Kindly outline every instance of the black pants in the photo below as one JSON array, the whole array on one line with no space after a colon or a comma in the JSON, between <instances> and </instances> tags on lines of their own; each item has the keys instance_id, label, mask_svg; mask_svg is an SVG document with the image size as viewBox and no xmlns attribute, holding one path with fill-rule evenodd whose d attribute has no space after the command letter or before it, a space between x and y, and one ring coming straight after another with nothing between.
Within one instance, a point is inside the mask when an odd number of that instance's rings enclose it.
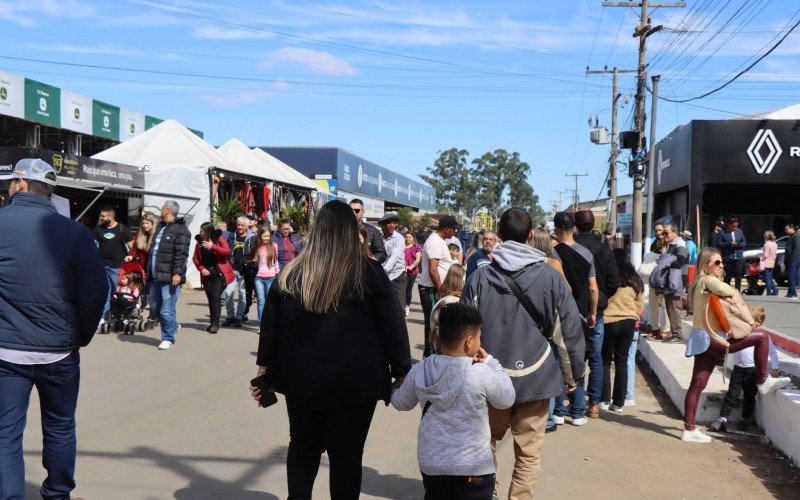
<instances>
[{"instance_id":1,"label":"black pants","mask_svg":"<svg viewBox=\"0 0 800 500\"><path fill-rule=\"evenodd\" d=\"M244 278L246 298L246 302L245 309L243 314L246 315L249 313L249 309L253 302L253 298L255 291L255 277L257 273L247 268L243 272Z\"/></svg>"},{"instance_id":2,"label":"black pants","mask_svg":"<svg viewBox=\"0 0 800 500\"><path fill-rule=\"evenodd\" d=\"M430 476L423 473L423 484L425 488L425 500L491 500L493 493L495 481L495 475L491 474L480 476Z\"/></svg>"},{"instance_id":3,"label":"black pants","mask_svg":"<svg viewBox=\"0 0 800 500\"><path fill-rule=\"evenodd\" d=\"M410 307L412 300L412 294L417 275L410 275L406 274L407 278L407 282L405 298L405 306Z\"/></svg>"},{"instance_id":4,"label":"black pants","mask_svg":"<svg viewBox=\"0 0 800 500\"><path fill-rule=\"evenodd\" d=\"M432 347L429 343L430 329L430 317L433 306L438 299L436 289L432 287L426 287L420 284L418 287L424 318L424 356L430 355L432 351Z\"/></svg>"},{"instance_id":5,"label":"black pants","mask_svg":"<svg viewBox=\"0 0 800 500\"><path fill-rule=\"evenodd\" d=\"M312 498L313 485L318 471L322 452L327 451L330 465L329 476L330 498L334 500L359 499L362 475L362 458L364 445L375 409L376 403L338 409L316 410L286 398L290 428L290 441L287 458L288 500L304 500Z\"/></svg>"},{"instance_id":6,"label":"black pants","mask_svg":"<svg viewBox=\"0 0 800 500\"><path fill-rule=\"evenodd\" d=\"M225 286L224 278L220 275L218 271L211 271L211 275L202 280L203 288L207 298L209 309L210 323L213 325L219 325L221 309L221 296Z\"/></svg>"},{"instance_id":7,"label":"black pants","mask_svg":"<svg viewBox=\"0 0 800 500\"><path fill-rule=\"evenodd\" d=\"M607 402L612 400L611 367L612 359L615 366L615 374L613 388L613 405L623 407L626 395L628 374L628 355L633 338L635 324L634 320L623 320L604 324L605 329L602 350L603 367L604 373L601 400Z\"/></svg>"},{"instance_id":8,"label":"black pants","mask_svg":"<svg viewBox=\"0 0 800 500\"><path fill-rule=\"evenodd\" d=\"M404 271L400 276L391 281L391 283L400 303L401 310L404 315L404 309L406 305L405 297L406 293L407 283L407 276Z\"/></svg>"},{"instance_id":9,"label":"black pants","mask_svg":"<svg viewBox=\"0 0 800 500\"><path fill-rule=\"evenodd\" d=\"M741 285L744 268L744 260L726 260L724 264L724 269L725 273L724 282L730 286L731 278L735 278L735 288L739 291L741 291Z\"/></svg>"},{"instance_id":10,"label":"black pants","mask_svg":"<svg viewBox=\"0 0 800 500\"><path fill-rule=\"evenodd\" d=\"M744 396L742 404L742 420L749 420L754 416L755 400L757 392L757 377L755 367L746 367L734 366L731 377L728 391L724 399L720 413L720 417L727 419L730 415L733 408L737 406L740 400L739 395L743 390Z\"/></svg>"}]
</instances>

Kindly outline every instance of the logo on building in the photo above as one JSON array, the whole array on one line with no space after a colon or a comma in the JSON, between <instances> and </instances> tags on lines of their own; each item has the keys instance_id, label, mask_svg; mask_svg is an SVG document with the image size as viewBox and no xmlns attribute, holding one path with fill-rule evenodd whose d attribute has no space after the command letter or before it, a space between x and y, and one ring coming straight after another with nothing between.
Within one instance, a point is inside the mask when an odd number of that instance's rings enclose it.
<instances>
[{"instance_id":1,"label":"logo on building","mask_svg":"<svg viewBox=\"0 0 800 500\"><path fill-rule=\"evenodd\" d=\"M73 115L75 120L79 120L80 118L80 109L77 107L76 106L73 110Z\"/></svg>"},{"instance_id":2,"label":"logo on building","mask_svg":"<svg viewBox=\"0 0 800 500\"><path fill-rule=\"evenodd\" d=\"M377 183L378 193L381 193L382 189L383 180L382 178L382 174L383 173L379 172L378 180Z\"/></svg>"},{"instance_id":3,"label":"logo on building","mask_svg":"<svg viewBox=\"0 0 800 500\"><path fill-rule=\"evenodd\" d=\"M754 139L747 150L748 156L755 169L758 174L770 174L777 162L783 151L773 133L770 129L763 129L758 131ZM767 152L766 157L762 156L761 152L766 146Z\"/></svg>"},{"instance_id":4,"label":"logo on building","mask_svg":"<svg viewBox=\"0 0 800 500\"><path fill-rule=\"evenodd\" d=\"M47 99L44 97L40 97L39 104L39 108L41 112L46 112L47 110Z\"/></svg>"},{"instance_id":5,"label":"logo on building","mask_svg":"<svg viewBox=\"0 0 800 500\"><path fill-rule=\"evenodd\" d=\"M4 87L0 87L0 100L6 101L8 97L8 92L6 88Z\"/></svg>"},{"instance_id":6,"label":"logo on building","mask_svg":"<svg viewBox=\"0 0 800 500\"><path fill-rule=\"evenodd\" d=\"M357 178L357 184L359 188L362 186L363 176L363 169L361 164L360 163L358 167Z\"/></svg>"}]
</instances>

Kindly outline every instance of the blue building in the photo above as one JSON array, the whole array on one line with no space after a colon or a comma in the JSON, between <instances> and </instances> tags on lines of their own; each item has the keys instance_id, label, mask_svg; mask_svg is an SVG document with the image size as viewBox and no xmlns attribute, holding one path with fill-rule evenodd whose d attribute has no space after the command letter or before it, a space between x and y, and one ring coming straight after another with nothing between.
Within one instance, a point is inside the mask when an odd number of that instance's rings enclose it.
<instances>
[{"instance_id":1,"label":"blue building","mask_svg":"<svg viewBox=\"0 0 800 500\"><path fill-rule=\"evenodd\" d=\"M385 211L395 211L403 207L412 207L415 211L436 212L436 200L434 188L385 168L338 147L301 147L267 146L260 148L311 178L326 180L332 193L347 200L360 197L364 202L368 218L380 217Z\"/></svg>"}]
</instances>

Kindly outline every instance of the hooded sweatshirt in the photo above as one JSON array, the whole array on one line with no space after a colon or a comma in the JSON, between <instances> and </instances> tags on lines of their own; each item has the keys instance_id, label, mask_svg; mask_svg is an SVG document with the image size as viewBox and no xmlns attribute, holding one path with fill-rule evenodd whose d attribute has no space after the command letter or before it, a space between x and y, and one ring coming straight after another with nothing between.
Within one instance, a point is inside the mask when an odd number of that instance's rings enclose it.
<instances>
[{"instance_id":1,"label":"hooded sweatshirt","mask_svg":"<svg viewBox=\"0 0 800 500\"><path fill-rule=\"evenodd\" d=\"M432 355L412 367L400 389L392 394L391 403L397 410L408 411L419 405L424 407L427 402L431 404L420 420L417 449L420 471L426 475L473 476L492 474L495 470L490 445L490 432L487 403L498 409L509 408L514 402L515 396L513 386L497 360L490 356L483 363L474 363L470 357L462 356Z\"/></svg>"},{"instance_id":2,"label":"hooded sweatshirt","mask_svg":"<svg viewBox=\"0 0 800 500\"><path fill-rule=\"evenodd\" d=\"M478 307L483 317L481 342L486 350L496 357L512 380L516 394L516 404L546 399L562 394L565 384L574 385L583 377L585 368L585 343L580 314L564 277L548 264L544 253L525 244L509 241L495 247L493 264L477 269L467 281L461 301ZM501 272L512 278L541 318L542 332L511 290ZM557 350L560 357L560 365L552 351ZM552 333L552 344L544 337Z\"/></svg>"}]
</instances>

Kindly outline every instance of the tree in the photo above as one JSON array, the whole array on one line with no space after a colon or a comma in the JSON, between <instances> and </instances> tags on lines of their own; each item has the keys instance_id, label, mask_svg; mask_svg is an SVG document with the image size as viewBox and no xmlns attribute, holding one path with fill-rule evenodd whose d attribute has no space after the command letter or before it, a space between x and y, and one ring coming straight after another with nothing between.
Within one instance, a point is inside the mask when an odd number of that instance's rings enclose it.
<instances>
[{"instance_id":1,"label":"tree","mask_svg":"<svg viewBox=\"0 0 800 500\"><path fill-rule=\"evenodd\" d=\"M497 217L505 209L511 206L515 206L526 209L537 224L544 221L545 215L543 210L538 203L538 198L528 180L531 174L531 168L529 164L521 160L519 153L515 152L510 154L504 149L498 149L493 152L486 153L472 162L475 166L473 182L476 188L476 198L479 206L485 207Z\"/></svg>"},{"instance_id":2,"label":"tree","mask_svg":"<svg viewBox=\"0 0 800 500\"><path fill-rule=\"evenodd\" d=\"M463 149L451 148L439 153L439 157L434 161L434 166L426 168L430 175L421 176L436 192L437 201L440 209L457 213L475 207L474 197L471 189L472 185L471 174L467 164L468 151Z\"/></svg>"},{"instance_id":3,"label":"tree","mask_svg":"<svg viewBox=\"0 0 800 500\"><path fill-rule=\"evenodd\" d=\"M403 207L398 210L397 214L399 219L400 224L404 226L409 228L413 225L414 217L414 213L412 207Z\"/></svg>"}]
</instances>

